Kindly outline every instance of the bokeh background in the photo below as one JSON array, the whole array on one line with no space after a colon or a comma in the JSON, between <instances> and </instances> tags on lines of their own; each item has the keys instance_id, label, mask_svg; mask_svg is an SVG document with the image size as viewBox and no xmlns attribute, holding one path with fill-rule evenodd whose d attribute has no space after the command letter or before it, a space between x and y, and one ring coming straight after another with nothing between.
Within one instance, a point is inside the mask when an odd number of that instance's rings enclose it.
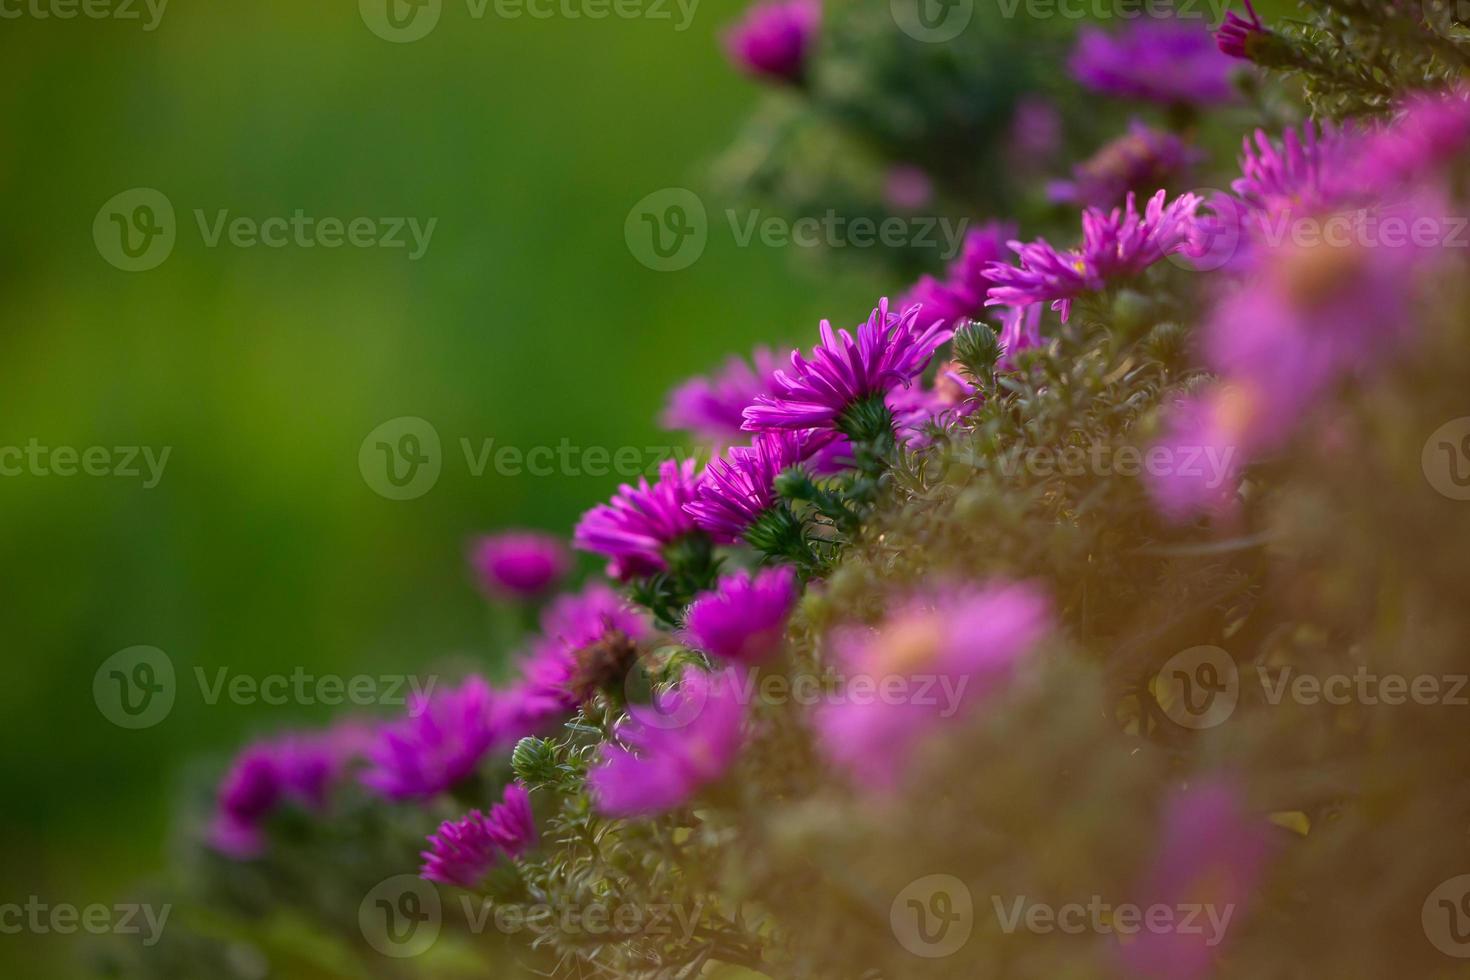
<instances>
[{"instance_id":1,"label":"bokeh background","mask_svg":"<svg viewBox=\"0 0 1470 980\"><path fill-rule=\"evenodd\" d=\"M736 349L807 338L819 316L852 321L872 303L874 279L808 272L786 251L736 245L716 217L704 256L682 272L655 273L630 255L622 230L630 207L659 187L705 188L704 174L759 93L725 64L715 39L740 0L701 0L685 32L672 20L472 18L462 0L446 0L438 27L416 43L390 44L367 29L354 1L175 4L150 33L137 21L23 17L0 21L0 366L0 445L172 447L161 484L145 490L140 479L25 475L0 479L0 589L7 674L0 688L0 901L112 902L165 861L170 810L189 760L221 758L248 735L330 716L329 707L205 704L192 673L402 673L457 653L496 657L492 616L463 567L466 537L502 524L568 531L581 510L613 489L615 477L473 477L459 450L460 438L506 445L638 446L670 442L654 423L667 387ZM209 215L438 218L427 254L410 262L404 250L205 247L193 211ZM444 440L444 475L427 496L395 503L372 492L358 470L358 446L379 423L406 414L429 419ZM93 704L92 675L113 652L142 643L165 650L179 671L179 698L165 722L138 732L114 727ZM104 261L92 240L93 217L111 196L134 186L159 189L175 206L179 238L168 260L148 272L123 272ZM7 975L50 978L79 976L76 936L0 936Z\"/></svg>"}]
</instances>

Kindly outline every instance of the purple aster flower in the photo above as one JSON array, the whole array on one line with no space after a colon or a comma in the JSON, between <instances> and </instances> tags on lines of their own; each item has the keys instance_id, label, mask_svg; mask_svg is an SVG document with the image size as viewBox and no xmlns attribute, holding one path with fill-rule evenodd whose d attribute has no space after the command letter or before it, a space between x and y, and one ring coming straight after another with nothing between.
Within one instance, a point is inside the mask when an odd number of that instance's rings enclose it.
<instances>
[{"instance_id":1,"label":"purple aster flower","mask_svg":"<svg viewBox=\"0 0 1470 980\"><path fill-rule=\"evenodd\" d=\"M900 314L890 313L886 297L853 337L846 329L834 332L826 319L820 325L821 343L815 347L809 360L796 351L791 356L792 370L775 373L780 392L777 396L760 396L744 413L746 430L839 430L843 416L858 403L908 384L924 370L937 347L950 337L951 331L939 320L922 329L919 325L920 307L911 305Z\"/></svg>"},{"instance_id":2,"label":"purple aster flower","mask_svg":"<svg viewBox=\"0 0 1470 980\"><path fill-rule=\"evenodd\" d=\"M610 559L608 573L619 581L668 569L664 552L668 546L696 530L694 520L684 511L684 505L693 500L698 482L695 458L682 461L668 460L660 466L658 482L651 487L646 478L640 478L637 486L623 484L609 503L596 506L584 514L574 533L574 546L580 549L602 554Z\"/></svg>"},{"instance_id":3,"label":"purple aster flower","mask_svg":"<svg viewBox=\"0 0 1470 980\"><path fill-rule=\"evenodd\" d=\"M1005 243L1017 234L1014 226L998 222L993 222L967 232L961 256L947 268L943 281L925 274L899 305L906 309L915 304L920 304L926 318L939 318L946 326L954 326L956 321L969 318L978 318L983 314L987 292L993 284L987 270L990 265L1003 259Z\"/></svg>"},{"instance_id":4,"label":"purple aster flower","mask_svg":"<svg viewBox=\"0 0 1470 980\"><path fill-rule=\"evenodd\" d=\"M768 348L757 348L752 355L753 365L738 357L730 357L721 369L707 377L694 377L671 391L661 422L666 428L691 432L698 438L712 445L723 446L743 440L747 436L743 429L743 411L759 395L776 395L779 390L773 378L781 362Z\"/></svg>"},{"instance_id":5,"label":"purple aster flower","mask_svg":"<svg viewBox=\"0 0 1470 980\"><path fill-rule=\"evenodd\" d=\"M218 851L237 860L260 856L266 849L264 823L281 804L289 802L313 812L325 808L329 788L364 747L362 727L351 721L317 733L293 733L247 746L237 757L218 787L216 813L208 831L208 842Z\"/></svg>"},{"instance_id":6,"label":"purple aster flower","mask_svg":"<svg viewBox=\"0 0 1470 980\"><path fill-rule=\"evenodd\" d=\"M1025 583L998 582L982 586L945 587L932 594L913 597L887 615L878 628L839 630L832 642L840 673L849 679L861 677L871 681L870 690L907 690L913 697L841 698L823 707L817 717L818 738L829 760L868 790L883 792L896 788L921 742L929 735L971 714L988 693L1005 683L1019 663L1050 630L1049 601L1035 586ZM948 691L942 698L917 697L920 689Z\"/></svg>"},{"instance_id":7,"label":"purple aster flower","mask_svg":"<svg viewBox=\"0 0 1470 980\"><path fill-rule=\"evenodd\" d=\"M1226 781L1211 779L1188 788L1166 803L1161 820L1160 842L1152 865L1137 887L1139 907L1160 905L1177 908L1188 902L1208 907L1219 919L1239 922L1256 892L1270 856L1271 842L1267 821L1248 812L1235 789ZM1148 930L1139 931L1133 942L1118 948L1130 975L1151 980L1194 980L1213 975L1222 937L1203 930Z\"/></svg>"},{"instance_id":8,"label":"purple aster flower","mask_svg":"<svg viewBox=\"0 0 1470 980\"><path fill-rule=\"evenodd\" d=\"M1040 332L1041 304L1037 303L1022 307L1010 307L1005 309L1000 318L1002 328L997 336L1003 352L996 367L1001 370L1013 370L1017 363L1016 356L1024 350L1040 348L1043 342Z\"/></svg>"},{"instance_id":9,"label":"purple aster flower","mask_svg":"<svg viewBox=\"0 0 1470 980\"><path fill-rule=\"evenodd\" d=\"M1231 78L1236 64L1219 51L1204 24L1175 19L1154 19L1137 21L1113 34L1094 27L1082 30L1069 65L1074 78L1093 90L1120 97L1169 104L1211 105L1235 101L1236 95Z\"/></svg>"},{"instance_id":10,"label":"purple aster flower","mask_svg":"<svg viewBox=\"0 0 1470 980\"><path fill-rule=\"evenodd\" d=\"M728 28L722 37L726 53L733 64L750 74L798 85L804 81L808 56L814 43L822 12L820 0L766 0L750 7L742 20Z\"/></svg>"},{"instance_id":11,"label":"purple aster flower","mask_svg":"<svg viewBox=\"0 0 1470 980\"><path fill-rule=\"evenodd\" d=\"M1339 205L1348 196L1342 176L1349 160L1358 154L1351 135L1326 126L1319 130L1312 122L1306 122L1299 131L1288 127L1279 144L1271 140L1263 130L1256 130L1253 144L1250 136L1244 139L1241 161L1242 177L1232 181L1232 190L1254 209L1270 214L1291 210L1309 211Z\"/></svg>"},{"instance_id":12,"label":"purple aster flower","mask_svg":"<svg viewBox=\"0 0 1470 980\"><path fill-rule=\"evenodd\" d=\"M740 752L745 711L733 669L711 675L695 667L687 667L676 689L659 693L653 706L630 709L630 717L617 728L618 745L603 745L598 763L588 772L588 786L597 810L607 816L624 817L659 814L687 803L698 791L722 777Z\"/></svg>"},{"instance_id":13,"label":"purple aster flower","mask_svg":"<svg viewBox=\"0 0 1470 980\"><path fill-rule=\"evenodd\" d=\"M1462 153L1470 142L1470 87L1460 85L1441 92L1412 94L1401 103L1394 121L1367 136L1348 168L1357 183L1379 194L1391 194L1406 183L1441 167Z\"/></svg>"},{"instance_id":14,"label":"purple aster flower","mask_svg":"<svg viewBox=\"0 0 1470 980\"><path fill-rule=\"evenodd\" d=\"M1201 395L1176 401L1170 408L1165 433L1151 449L1149 460L1162 459L1173 463L1160 468L1151 463L1145 482L1156 508L1167 520L1182 523L1206 513L1218 520L1230 519L1237 511L1242 449L1257 437L1260 420L1257 400L1250 389L1217 385Z\"/></svg>"},{"instance_id":15,"label":"purple aster flower","mask_svg":"<svg viewBox=\"0 0 1470 980\"><path fill-rule=\"evenodd\" d=\"M986 305L1024 306L1045 301L1067 321L1072 300L1086 293L1100 291L1112 283L1136 276L1168 255L1194 250L1199 231L1196 213L1204 199L1187 192L1166 205L1166 191L1160 190L1150 199L1142 215L1137 212L1133 193L1127 195L1124 207L1107 212L1089 207L1082 216L1083 242L1078 250L1061 252L1041 238L1030 244L1009 242L1021 261L1018 267L994 262L988 272L997 285L991 288Z\"/></svg>"},{"instance_id":16,"label":"purple aster flower","mask_svg":"<svg viewBox=\"0 0 1470 980\"><path fill-rule=\"evenodd\" d=\"M364 784L391 800L426 799L449 789L474 774L482 758L496 746L518 737L510 704L496 694L482 677L469 677L456 689L440 689L427 694L416 694L409 700L407 717L383 726L369 754L370 768L361 777Z\"/></svg>"},{"instance_id":17,"label":"purple aster flower","mask_svg":"<svg viewBox=\"0 0 1470 980\"><path fill-rule=\"evenodd\" d=\"M537 837L528 792L519 782L513 782L506 786L501 802L492 807L488 816L475 809L458 820L443 823L437 833L429 835L430 850L420 853L424 861L420 874L424 879L468 889L475 888L501 859L519 857L536 845Z\"/></svg>"},{"instance_id":18,"label":"purple aster flower","mask_svg":"<svg viewBox=\"0 0 1470 980\"><path fill-rule=\"evenodd\" d=\"M733 663L754 664L765 662L780 650L787 618L797 599L796 573L787 565L764 569L754 576L743 570L722 578L715 589L696 598L687 611L682 638L690 646Z\"/></svg>"},{"instance_id":19,"label":"purple aster flower","mask_svg":"<svg viewBox=\"0 0 1470 980\"><path fill-rule=\"evenodd\" d=\"M473 545L470 559L483 588L491 595L515 598L533 597L544 592L567 574L571 560L561 539L552 535L530 531L509 531L480 538Z\"/></svg>"},{"instance_id":20,"label":"purple aster flower","mask_svg":"<svg viewBox=\"0 0 1470 980\"><path fill-rule=\"evenodd\" d=\"M1051 186L1051 195L1054 200L1096 207L1112 207L1122 201L1128 192L1138 192L1178 182L1201 157L1200 153L1173 134L1153 129L1135 120L1130 125L1128 132L1106 144L1089 159L1076 167L1073 181L1056 183Z\"/></svg>"},{"instance_id":21,"label":"purple aster flower","mask_svg":"<svg viewBox=\"0 0 1470 980\"><path fill-rule=\"evenodd\" d=\"M778 501L773 482L782 471L805 460L822 444L823 438L803 432L778 431L758 434L749 446L730 449L725 455L710 462L697 489L694 501L684 507L703 530L720 543L735 543Z\"/></svg>"},{"instance_id":22,"label":"purple aster flower","mask_svg":"<svg viewBox=\"0 0 1470 980\"><path fill-rule=\"evenodd\" d=\"M638 644L651 637L653 631L645 616L604 583L594 582L577 594L562 596L548 606L541 616L541 635L523 666L523 717L533 731L547 718L563 716L601 687L606 678L600 675L608 655L636 658Z\"/></svg>"},{"instance_id":23,"label":"purple aster flower","mask_svg":"<svg viewBox=\"0 0 1470 980\"><path fill-rule=\"evenodd\" d=\"M1218 50L1229 57L1248 61L1253 60L1249 49L1258 37L1269 35L1250 0L1244 0L1245 8L1249 16L1248 20L1239 16L1232 11L1226 13L1225 19L1215 33Z\"/></svg>"}]
</instances>

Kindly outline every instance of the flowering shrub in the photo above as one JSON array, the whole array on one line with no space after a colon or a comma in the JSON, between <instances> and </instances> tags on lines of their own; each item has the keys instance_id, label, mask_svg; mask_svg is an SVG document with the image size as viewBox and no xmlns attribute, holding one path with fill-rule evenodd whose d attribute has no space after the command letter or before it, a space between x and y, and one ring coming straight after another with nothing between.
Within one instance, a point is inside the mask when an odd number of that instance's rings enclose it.
<instances>
[{"instance_id":1,"label":"flowering shrub","mask_svg":"<svg viewBox=\"0 0 1470 980\"><path fill-rule=\"evenodd\" d=\"M767 0L725 35L728 56L770 89L781 132L838 125L864 146L875 195L903 173L905 200L992 214L1001 198L974 183L1022 144L1039 155L1013 210L976 227L948 267L897 248L872 275L891 289L852 330L821 323L810 349L738 359L674 389L664 419L716 452L707 466L676 462L587 510L570 540L607 563L607 577L551 600L506 678L468 676L413 703L405 717L286 736L246 748L223 777L182 878L201 907L189 939L140 965L152 977L232 975L231 942L335 976L954 977L1452 976L1470 944L1455 876L1470 873L1464 683L1470 627L1464 600L1470 500L1470 280L1465 276L1470 37L1439 5L1327 0L1288 24L1232 13L1213 40L1195 20L1087 27L1075 36L986 19L947 45L915 40L858 5ZM561 542L515 532L483 541L472 554L482 585L500 601L535 602L568 568ZM739 187L771 194L795 215L813 204L784 188L841 185L850 171L819 172L833 157L772 146ZM1067 80L1014 71L1007 30L1069 55ZM1116 127L1068 160L1044 161L1036 129L1056 126L1086 142L1102 120ZM433 919L434 941L409 948L393 915ZM1230 191L1166 186L1188 169ZM838 192L832 200L862 214L872 203ZM1244 140L1238 160L1214 149Z\"/></svg>"}]
</instances>

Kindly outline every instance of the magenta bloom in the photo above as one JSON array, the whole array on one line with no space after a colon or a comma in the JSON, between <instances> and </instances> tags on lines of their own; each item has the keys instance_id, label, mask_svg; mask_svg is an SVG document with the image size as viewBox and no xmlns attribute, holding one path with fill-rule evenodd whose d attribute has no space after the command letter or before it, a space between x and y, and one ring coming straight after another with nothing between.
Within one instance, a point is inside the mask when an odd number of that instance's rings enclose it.
<instances>
[{"instance_id":1,"label":"magenta bloom","mask_svg":"<svg viewBox=\"0 0 1470 980\"><path fill-rule=\"evenodd\" d=\"M1014 226L997 221L967 232L961 256L947 268L943 281L925 274L900 304L905 309L919 303L926 319L937 318L948 326L955 326L958 320L979 318L983 315L987 291L994 284L987 270L990 264L1004 260L1004 244L1016 234Z\"/></svg>"},{"instance_id":2,"label":"magenta bloom","mask_svg":"<svg viewBox=\"0 0 1470 980\"><path fill-rule=\"evenodd\" d=\"M807 62L821 19L820 0L766 0L750 7L742 20L728 28L723 37L726 54L734 65L750 74L792 84L801 84L804 80Z\"/></svg>"},{"instance_id":3,"label":"magenta bloom","mask_svg":"<svg viewBox=\"0 0 1470 980\"><path fill-rule=\"evenodd\" d=\"M862 628L839 631L832 639L839 670L855 693L854 679L863 678L866 688L888 693L880 698L854 695L826 705L816 716L819 742L829 759L865 789L882 792L897 788L916 748L926 737L972 714L987 694L1004 684L1020 660L1050 631L1049 601L1031 584L1002 582L981 586L954 587L912 598L887 616L877 629Z\"/></svg>"},{"instance_id":4,"label":"magenta bloom","mask_svg":"<svg viewBox=\"0 0 1470 980\"><path fill-rule=\"evenodd\" d=\"M1226 13L1225 19L1215 33L1215 37L1218 49L1224 54L1235 59L1253 60L1249 52L1249 47L1257 37L1265 36L1269 33L1265 28L1250 0L1244 0L1245 8L1249 16L1248 20L1239 16L1232 11Z\"/></svg>"},{"instance_id":5,"label":"magenta bloom","mask_svg":"<svg viewBox=\"0 0 1470 980\"><path fill-rule=\"evenodd\" d=\"M362 777L363 783L391 800L425 799L446 791L473 774L488 751L519 736L512 723L512 705L495 694L484 678L469 677L456 689L442 689L410 698L407 717L383 726L369 754L370 768Z\"/></svg>"},{"instance_id":6,"label":"magenta bloom","mask_svg":"<svg viewBox=\"0 0 1470 980\"><path fill-rule=\"evenodd\" d=\"M1002 328L997 337L1004 351L996 364L999 370L1013 370L1016 364L1016 356L1024 350L1039 348L1044 344L1039 330L1042 306L1038 303L1023 307L1012 307L1005 309L1001 317Z\"/></svg>"},{"instance_id":7,"label":"magenta bloom","mask_svg":"<svg viewBox=\"0 0 1470 980\"><path fill-rule=\"evenodd\" d=\"M696 529L693 518L685 512L684 505L693 501L698 481L695 459L691 458L681 462L669 460L661 464L658 484L650 486L646 478L640 478L637 486L623 484L609 503L596 506L584 514L574 533L574 545L579 549L602 554L610 559L609 574L620 580L663 571L668 567L664 554L665 548Z\"/></svg>"},{"instance_id":8,"label":"magenta bloom","mask_svg":"<svg viewBox=\"0 0 1470 980\"><path fill-rule=\"evenodd\" d=\"M787 618L797 599L795 572L788 565L764 569L753 577L743 570L721 578L715 590L702 594L688 608L682 638L689 646L732 663L755 664L765 662L780 650Z\"/></svg>"},{"instance_id":9,"label":"magenta bloom","mask_svg":"<svg viewBox=\"0 0 1470 980\"><path fill-rule=\"evenodd\" d=\"M1352 136L1327 126L1319 130L1312 122L1306 122L1299 131L1289 127L1278 145L1262 130L1255 131L1253 145L1250 136L1244 140L1241 161L1242 177L1232 181L1232 190L1254 209L1270 214L1292 211L1305 212L1338 205L1347 198L1344 175L1348 162L1358 155Z\"/></svg>"},{"instance_id":10,"label":"magenta bloom","mask_svg":"<svg viewBox=\"0 0 1470 980\"><path fill-rule=\"evenodd\" d=\"M216 812L206 837L216 851L238 860L259 857L266 850L265 823L281 804L291 803L308 810L319 811L325 807L330 786L363 748L362 729L354 723L345 723L320 733L294 733L248 745L237 757L218 788Z\"/></svg>"},{"instance_id":11,"label":"magenta bloom","mask_svg":"<svg viewBox=\"0 0 1470 980\"><path fill-rule=\"evenodd\" d=\"M746 434L743 430L743 411L760 395L775 395L780 391L773 378L779 366L778 358L767 348L758 348L753 354L754 368L741 358L731 356L720 370L707 377L694 377L672 391L661 420L666 428L688 431L710 445L721 446L744 440Z\"/></svg>"},{"instance_id":12,"label":"magenta bloom","mask_svg":"<svg viewBox=\"0 0 1470 980\"><path fill-rule=\"evenodd\" d=\"M1114 34L1093 27L1082 30L1069 65L1074 78L1093 90L1118 97L1170 104L1212 105L1234 101L1237 96L1231 81L1235 63L1217 49L1205 24L1176 20L1147 19L1136 21Z\"/></svg>"},{"instance_id":13,"label":"magenta bloom","mask_svg":"<svg viewBox=\"0 0 1470 980\"><path fill-rule=\"evenodd\" d=\"M659 814L687 803L699 790L721 778L735 760L741 747L744 709L733 670L713 675L689 666L675 689L658 694L654 707L634 707L616 732L620 745L603 745L598 763L588 774L588 785L597 811L609 816L626 817Z\"/></svg>"},{"instance_id":14,"label":"magenta bloom","mask_svg":"<svg viewBox=\"0 0 1470 980\"><path fill-rule=\"evenodd\" d=\"M480 538L474 543L471 553L471 563L477 573L482 587L491 595L515 598L533 597L544 592L565 576L571 562L566 547L557 536L531 531L510 531Z\"/></svg>"},{"instance_id":15,"label":"magenta bloom","mask_svg":"<svg viewBox=\"0 0 1470 980\"><path fill-rule=\"evenodd\" d=\"M805 460L826 440L804 433L778 431L757 434L750 446L733 448L722 457L711 461L697 489L694 501L684 507L703 530L720 543L735 543L769 509L778 502L773 482L782 471Z\"/></svg>"},{"instance_id":16,"label":"magenta bloom","mask_svg":"<svg viewBox=\"0 0 1470 980\"><path fill-rule=\"evenodd\" d=\"M1059 112L1054 104L1042 98L1027 96L1017 103L1012 118L1009 136L1009 155L1028 166L1034 166L1055 156L1061 148L1063 140L1063 123Z\"/></svg>"},{"instance_id":17,"label":"magenta bloom","mask_svg":"<svg viewBox=\"0 0 1470 980\"><path fill-rule=\"evenodd\" d=\"M1161 905L1177 908L1186 903L1202 905L1211 913L1200 918L1239 924L1261 881L1271 849L1267 822L1248 813L1235 790L1223 781L1209 780L1190 787L1167 802L1163 813L1159 845L1152 865L1139 884L1136 904L1142 907ZM1207 928L1198 931L1141 929L1131 943L1119 947L1129 975L1154 980L1194 980L1212 975L1224 937Z\"/></svg>"},{"instance_id":18,"label":"magenta bloom","mask_svg":"<svg viewBox=\"0 0 1470 980\"><path fill-rule=\"evenodd\" d=\"M1163 467L1149 467L1145 484L1156 507L1167 520L1183 523L1205 513L1221 519L1233 515L1238 505L1238 489L1245 452L1256 449L1261 437L1259 430L1264 420L1259 416L1256 398L1252 390L1218 385L1202 395L1179 401L1170 407L1165 435L1152 447L1150 459L1164 459Z\"/></svg>"},{"instance_id":19,"label":"magenta bloom","mask_svg":"<svg viewBox=\"0 0 1470 980\"><path fill-rule=\"evenodd\" d=\"M652 629L646 618L606 584L594 581L578 594L562 596L550 604L541 616L541 636L522 668L525 679L523 709L532 721L563 715L577 707L587 686L582 682L582 653L601 644L638 643L652 636ZM533 723L527 731L540 727Z\"/></svg>"},{"instance_id":20,"label":"magenta bloom","mask_svg":"<svg viewBox=\"0 0 1470 980\"><path fill-rule=\"evenodd\" d=\"M1388 194L1398 190L1403 183L1426 175L1450 162L1470 145L1470 89L1462 85L1441 92L1413 94L1405 99L1394 122L1375 131L1366 138L1359 154L1351 163L1350 170L1356 182L1377 193Z\"/></svg>"},{"instance_id":21,"label":"magenta bloom","mask_svg":"<svg viewBox=\"0 0 1470 980\"><path fill-rule=\"evenodd\" d=\"M1100 291L1115 282L1137 276L1166 256L1194 250L1199 230L1196 212L1204 200L1187 192L1166 205L1166 193L1161 189L1150 199L1142 215L1136 211L1134 195L1128 193L1124 207L1107 212L1090 208L1083 213L1083 241L1079 250L1059 251L1041 238L1032 243L1009 242L1021 261L1018 267L995 262L988 270L996 284L988 293L987 305L1023 306L1046 301L1067 320L1072 300L1083 294Z\"/></svg>"},{"instance_id":22,"label":"magenta bloom","mask_svg":"<svg viewBox=\"0 0 1470 980\"><path fill-rule=\"evenodd\" d=\"M1089 159L1076 167L1073 181L1053 184L1049 190L1054 200L1102 208L1116 206L1130 192L1140 192L1174 183L1181 179L1200 158L1200 153L1173 134L1153 129L1136 120L1130 124L1128 132L1106 144Z\"/></svg>"},{"instance_id":23,"label":"magenta bloom","mask_svg":"<svg viewBox=\"0 0 1470 980\"><path fill-rule=\"evenodd\" d=\"M429 835L430 850L420 853L424 861L420 875L425 879L469 889L474 888L501 858L518 858L536 845L537 837L528 791L521 783L513 782L506 786L501 802L492 807L488 816L475 809L459 820L442 823L437 833Z\"/></svg>"},{"instance_id":24,"label":"magenta bloom","mask_svg":"<svg viewBox=\"0 0 1470 980\"><path fill-rule=\"evenodd\" d=\"M854 337L845 329L834 332L826 319L820 323L821 343L814 348L809 361L796 351L791 356L792 370L776 372L780 395L759 397L744 413L746 430L817 429L840 432L840 422L847 411L860 402L908 384L924 370L937 347L952 334L939 320L922 329L919 325L920 308L912 305L900 314L890 313L886 297Z\"/></svg>"}]
</instances>

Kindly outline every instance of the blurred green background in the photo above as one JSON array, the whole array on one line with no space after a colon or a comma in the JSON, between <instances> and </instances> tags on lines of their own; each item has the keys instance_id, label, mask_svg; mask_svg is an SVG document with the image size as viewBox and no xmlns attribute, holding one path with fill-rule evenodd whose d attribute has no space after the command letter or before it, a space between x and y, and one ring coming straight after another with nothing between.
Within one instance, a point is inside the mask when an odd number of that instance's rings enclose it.
<instances>
[{"instance_id":1,"label":"blurred green background","mask_svg":"<svg viewBox=\"0 0 1470 980\"><path fill-rule=\"evenodd\" d=\"M471 476L458 440L515 445L641 446L664 441L653 422L669 385L757 342L806 339L819 316L855 320L878 292L872 281L802 275L788 253L736 245L715 216L704 257L683 272L656 273L633 259L623 234L632 204L662 186L704 187L703 174L759 93L720 56L715 35L743 6L738 0L703 0L684 33L668 20L472 19L462 0L446 0L439 25L419 42L394 45L369 32L353 0L321 4L256 0L242 4L170 4L153 32L136 20L0 19L0 169L6 212L0 226L0 445L173 447L161 484L146 490L136 478L26 475L0 478L0 580L10 674L0 690L4 857L0 901L111 902L164 862L169 812L186 759L227 753L250 734L329 717L331 708L204 703L192 671L401 673L454 652L491 653L489 617L462 564L466 537L500 525L533 525L567 533L581 509L612 491L616 478ZM204 246L193 209L209 215L438 218L428 252L415 263L401 249ZM379 423L406 414L430 420L444 439L444 475L426 497L397 503L374 494L358 472L358 446ZM141 643L166 650L179 672L179 700L161 725L130 732L108 723L92 701L92 674L115 651ZM126 273L105 262L92 242L92 221L108 198L133 186L159 189L174 205L179 235L171 256L152 271ZM0 937L10 976L72 977L78 936Z\"/></svg>"}]
</instances>

